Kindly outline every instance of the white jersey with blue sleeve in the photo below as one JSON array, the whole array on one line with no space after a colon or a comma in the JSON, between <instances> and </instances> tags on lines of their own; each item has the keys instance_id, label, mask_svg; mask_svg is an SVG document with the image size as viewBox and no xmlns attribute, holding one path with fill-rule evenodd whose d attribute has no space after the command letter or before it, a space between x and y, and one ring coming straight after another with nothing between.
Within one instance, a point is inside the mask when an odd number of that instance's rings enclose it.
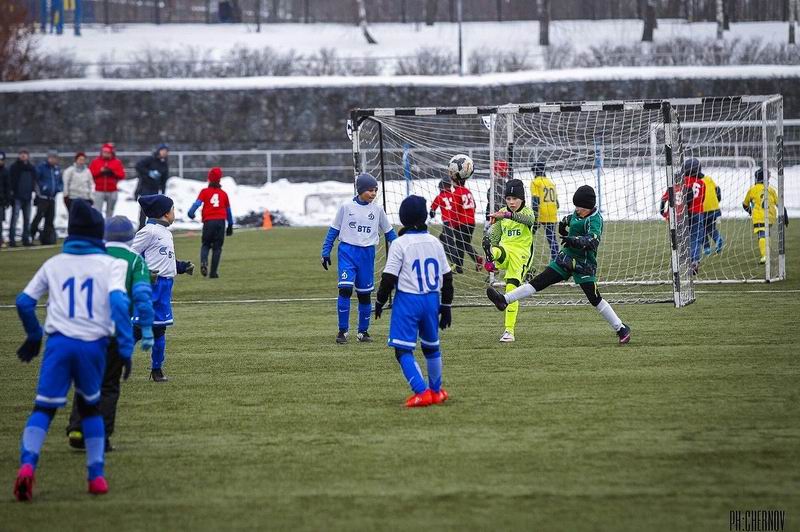
<instances>
[{"instance_id":1,"label":"white jersey with blue sleeve","mask_svg":"<svg viewBox=\"0 0 800 532\"><path fill-rule=\"evenodd\" d=\"M433 292L440 292L443 284L443 276L451 270L441 243L437 238L426 232L415 232L411 231L396 239L390 246L384 272L398 276L397 291L413 294L427 294Z\"/></svg>"},{"instance_id":2,"label":"white jersey with blue sleeve","mask_svg":"<svg viewBox=\"0 0 800 532\"><path fill-rule=\"evenodd\" d=\"M59 333L71 338L86 341L92 341L113 335L115 327L112 320L110 300L109 296L112 291L119 290L126 294L127 262L109 255L97 254L78 255L62 253L53 257L44 263L22 292L37 301L46 293L48 294L47 313L44 330L47 334Z\"/></svg>"},{"instance_id":3,"label":"white jersey with blue sleeve","mask_svg":"<svg viewBox=\"0 0 800 532\"><path fill-rule=\"evenodd\" d=\"M367 204L361 204L355 198L339 207L331 227L339 231L339 240L348 244L361 247L377 246L381 235L390 231L392 226L383 208L374 202Z\"/></svg>"},{"instance_id":4,"label":"white jersey with blue sleeve","mask_svg":"<svg viewBox=\"0 0 800 532\"><path fill-rule=\"evenodd\" d=\"M161 277L174 278L177 274L177 268L174 245L173 236L167 227L156 222L149 221L146 225L136 233L132 247L135 252L143 256L150 271L156 273Z\"/></svg>"}]
</instances>

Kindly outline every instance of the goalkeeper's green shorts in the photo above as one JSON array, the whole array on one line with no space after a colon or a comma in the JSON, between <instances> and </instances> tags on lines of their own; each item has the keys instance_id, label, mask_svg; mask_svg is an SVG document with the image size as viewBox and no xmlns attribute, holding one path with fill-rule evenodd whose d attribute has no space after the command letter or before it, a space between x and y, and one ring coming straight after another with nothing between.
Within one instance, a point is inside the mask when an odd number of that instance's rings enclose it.
<instances>
[{"instance_id":1,"label":"goalkeeper's green shorts","mask_svg":"<svg viewBox=\"0 0 800 532\"><path fill-rule=\"evenodd\" d=\"M572 272L572 277L575 284L592 283L597 282L597 275L585 275L574 272ZM561 275L564 281L570 277L570 272L568 272L560 266L555 261L551 261L548 266L548 267L552 269Z\"/></svg>"}]
</instances>

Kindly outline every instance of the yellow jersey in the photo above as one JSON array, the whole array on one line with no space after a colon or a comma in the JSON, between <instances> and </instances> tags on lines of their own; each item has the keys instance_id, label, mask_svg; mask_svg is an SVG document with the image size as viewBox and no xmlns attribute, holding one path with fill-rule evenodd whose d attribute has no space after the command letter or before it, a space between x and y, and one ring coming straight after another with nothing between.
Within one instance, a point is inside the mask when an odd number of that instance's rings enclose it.
<instances>
[{"instance_id":1,"label":"yellow jersey","mask_svg":"<svg viewBox=\"0 0 800 532\"><path fill-rule=\"evenodd\" d=\"M711 212L720 210L720 205L717 190L717 186L713 179L709 176L705 175L702 179L705 185L705 192L703 206L703 212Z\"/></svg>"},{"instance_id":2,"label":"yellow jersey","mask_svg":"<svg viewBox=\"0 0 800 532\"><path fill-rule=\"evenodd\" d=\"M753 224L764 224L765 222L763 203L764 187L764 183L755 183L748 191L744 199L743 204L744 209L751 210L752 220ZM773 187L769 187L768 192L768 210L769 224L774 224L777 220L777 212L778 196L776 191Z\"/></svg>"},{"instance_id":3,"label":"yellow jersey","mask_svg":"<svg viewBox=\"0 0 800 532\"><path fill-rule=\"evenodd\" d=\"M531 193L534 211L537 211L538 205L537 220L538 223L558 223L558 202L555 184L548 178L544 176L535 176L531 184Z\"/></svg>"}]
</instances>

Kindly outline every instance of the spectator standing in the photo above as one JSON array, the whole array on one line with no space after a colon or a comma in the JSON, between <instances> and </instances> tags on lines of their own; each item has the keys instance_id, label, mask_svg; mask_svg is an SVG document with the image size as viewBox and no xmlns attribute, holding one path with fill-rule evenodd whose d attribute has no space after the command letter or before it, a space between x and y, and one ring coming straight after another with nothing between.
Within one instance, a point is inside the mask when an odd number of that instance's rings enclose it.
<instances>
[{"instance_id":1,"label":"spectator standing","mask_svg":"<svg viewBox=\"0 0 800 532\"><path fill-rule=\"evenodd\" d=\"M16 247L16 229L20 211L23 217L22 232L22 242L24 246L31 246L31 240L29 231L30 227L31 201L37 185L37 171L29 159L29 152L25 148L19 152L18 158L9 169L10 192L12 201L12 212L9 230L9 247Z\"/></svg>"},{"instance_id":2,"label":"spectator standing","mask_svg":"<svg viewBox=\"0 0 800 532\"><path fill-rule=\"evenodd\" d=\"M94 204L95 208L103 212L106 218L110 218L113 215L118 196L118 181L125 179L125 172L121 161L116 157L114 144L110 143L106 143L102 147L100 156L94 159L91 163L89 167L95 182Z\"/></svg>"},{"instance_id":3,"label":"spectator standing","mask_svg":"<svg viewBox=\"0 0 800 532\"><path fill-rule=\"evenodd\" d=\"M43 245L51 245L55 243L55 230L54 223L56 204L56 197L63 189L62 173L58 161L58 153L53 150L48 152L46 161L37 166L37 186L35 203L37 210L30 229L30 237L33 241L39 231L40 222L44 219L44 228L41 234L40 240Z\"/></svg>"},{"instance_id":4,"label":"spectator standing","mask_svg":"<svg viewBox=\"0 0 800 532\"><path fill-rule=\"evenodd\" d=\"M63 172L64 190L64 203L69 211L71 204L74 199L82 199L93 204L93 196L95 192L95 183L92 174L87 165L85 153L79 152L75 154L74 163Z\"/></svg>"},{"instance_id":5,"label":"spectator standing","mask_svg":"<svg viewBox=\"0 0 800 532\"><path fill-rule=\"evenodd\" d=\"M136 163L136 171L139 179L135 194L136 199L144 195L165 194L166 190L166 184L169 177L169 170L168 159L169 149L167 144L162 143L154 150L153 154L142 159ZM139 221L139 227L140 229L145 225L146 217L143 210L140 210Z\"/></svg>"},{"instance_id":6,"label":"spectator standing","mask_svg":"<svg viewBox=\"0 0 800 532\"><path fill-rule=\"evenodd\" d=\"M0 247L2 247L3 241L3 224L5 221L5 209L10 206L12 201L11 197L9 171L5 166L6 154L0 150Z\"/></svg>"}]
</instances>

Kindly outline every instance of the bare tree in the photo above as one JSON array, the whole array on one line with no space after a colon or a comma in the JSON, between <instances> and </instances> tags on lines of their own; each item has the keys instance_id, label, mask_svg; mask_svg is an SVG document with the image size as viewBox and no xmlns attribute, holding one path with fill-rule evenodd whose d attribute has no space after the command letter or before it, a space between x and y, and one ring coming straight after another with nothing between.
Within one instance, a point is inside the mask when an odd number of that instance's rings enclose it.
<instances>
[{"instance_id":1,"label":"bare tree","mask_svg":"<svg viewBox=\"0 0 800 532\"><path fill-rule=\"evenodd\" d=\"M433 26L437 16L438 4L438 0L425 0L425 17L426 25Z\"/></svg>"},{"instance_id":2,"label":"bare tree","mask_svg":"<svg viewBox=\"0 0 800 532\"><path fill-rule=\"evenodd\" d=\"M367 20L367 15L366 11L365 0L357 0L358 8L358 24L361 29L362 33L369 44L377 44L377 40L373 38L369 31Z\"/></svg>"},{"instance_id":3,"label":"bare tree","mask_svg":"<svg viewBox=\"0 0 800 532\"><path fill-rule=\"evenodd\" d=\"M11 0L0 5L0 81L18 81L27 79L29 66L35 59L35 26L28 23L28 13L24 5L18 0Z\"/></svg>"},{"instance_id":4,"label":"bare tree","mask_svg":"<svg viewBox=\"0 0 800 532\"><path fill-rule=\"evenodd\" d=\"M644 16L644 26L642 40L644 42L652 42L654 30L656 26L656 15L655 0L646 0Z\"/></svg>"},{"instance_id":5,"label":"bare tree","mask_svg":"<svg viewBox=\"0 0 800 532\"><path fill-rule=\"evenodd\" d=\"M550 0L538 0L539 34L539 44L542 46L549 46L549 33L550 11Z\"/></svg>"}]
</instances>

